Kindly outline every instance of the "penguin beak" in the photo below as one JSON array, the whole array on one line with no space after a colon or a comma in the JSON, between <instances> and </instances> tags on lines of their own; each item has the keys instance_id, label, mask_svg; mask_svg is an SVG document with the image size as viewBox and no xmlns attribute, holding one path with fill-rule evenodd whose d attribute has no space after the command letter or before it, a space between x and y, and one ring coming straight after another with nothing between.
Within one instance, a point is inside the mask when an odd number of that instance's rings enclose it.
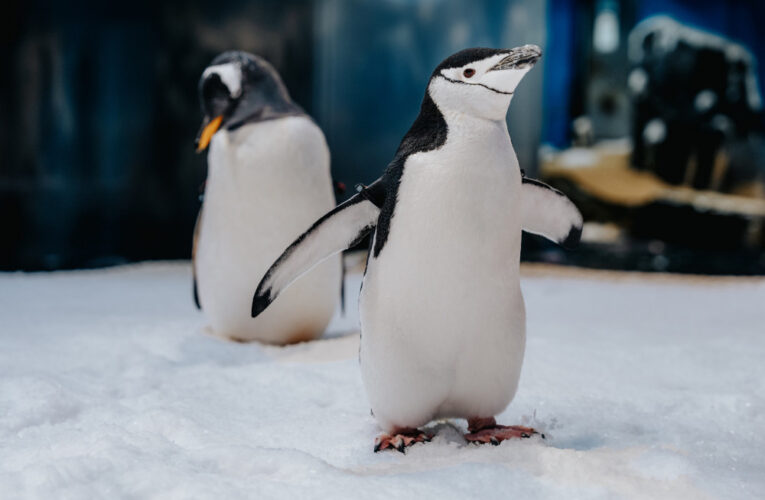
<instances>
[{"instance_id":1,"label":"penguin beak","mask_svg":"<svg viewBox=\"0 0 765 500\"><path fill-rule=\"evenodd\" d=\"M510 50L508 55L497 63L496 65L489 69L489 71L496 71L514 69L526 69L531 67L541 58L542 54L541 48L535 45L525 45Z\"/></svg>"},{"instance_id":2,"label":"penguin beak","mask_svg":"<svg viewBox=\"0 0 765 500\"><path fill-rule=\"evenodd\" d=\"M217 131L221 125L223 120L223 115L220 115L211 120L207 114L204 118L196 139L196 152L200 153L207 148L213 136Z\"/></svg>"}]
</instances>

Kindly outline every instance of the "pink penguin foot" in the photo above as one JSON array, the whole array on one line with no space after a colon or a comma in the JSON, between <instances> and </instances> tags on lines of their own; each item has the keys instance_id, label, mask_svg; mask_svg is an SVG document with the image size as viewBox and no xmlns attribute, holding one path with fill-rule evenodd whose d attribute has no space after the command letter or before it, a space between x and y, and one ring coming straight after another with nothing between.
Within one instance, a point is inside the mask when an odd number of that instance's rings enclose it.
<instances>
[{"instance_id":1,"label":"pink penguin foot","mask_svg":"<svg viewBox=\"0 0 765 500\"><path fill-rule=\"evenodd\" d=\"M533 428L522 426L506 426L496 424L495 418L473 418L468 420L468 433L464 435L465 439L470 443L490 443L494 445L498 445L505 440L517 438L528 438L534 435L538 434L544 439L544 434L540 434Z\"/></svg>"},{"instance_id":2,"label":"pink penguin foot","mask_svg":"<svg viewBox=\"0 0 765 500\"><path fill-rule=\"evenodd\" d=\"M388 449L394 449L405 454L405 449L413 444L430 441L434 436L417 429L400 429L393 433L389 434L383 434L375 438L374 453Z\"/></svg>"}]
</instances>

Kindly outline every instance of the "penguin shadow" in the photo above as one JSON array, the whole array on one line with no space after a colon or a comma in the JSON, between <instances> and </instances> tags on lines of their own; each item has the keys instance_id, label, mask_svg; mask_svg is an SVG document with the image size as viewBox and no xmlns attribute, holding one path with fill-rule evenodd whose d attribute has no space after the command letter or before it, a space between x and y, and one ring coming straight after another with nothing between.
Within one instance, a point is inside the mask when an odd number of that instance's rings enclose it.
<instances>
[{"instance_id":1,"label":"penguin shadow","mask_svg":"<svg viewBox=\"0 0 765 500\"><path fill-rule=\"evenodd\" d=\"M241 341L223 338L214 334L208 326L207 334L238 349L254 350L264 355L264 361L270 361L292 363L322 363L354 359L358 357L360 338L360 332L356 330L326 333L317 339L298 342L284 345L268 344L256 340L250 341Z\"/></svg>"},{"instance_id":2,"label":"penguin shadow","mask_svg":"<svg viewBox=\"0 0 765 500\"><path fill-rule=\"evenodd\" d=\"M353 330L340 333L334 332L330 336L326 333L317 339L283 346L260 344L264 352L272 361L292 363L322 363L340 361L358 358L360 342L360 330Z\"/></svg>"},{"instance_id":3,"label":"penguin shadow","mask_svg":"<svg viewBox=\"0 0 765 500\"><path fill-rule=\"evenodd\" d=\"M189 339L180 346L184 359L191 362L212 362L227 366L257 362L314 363L321 363L357 359L360 340L359 330L334 331L329 335L325 334L318 339L281 346L263 343L255 340L246 342L233 340L216 334L209 325L198 328L198 333L208 341L199 343L198 339ZM210 341L216 345L211 350Z\"/></svg>"},{"instance_id":4,"label":"penguin shadow","mask_svg":"<svg viewBox=\"0 0 765 500\"><path fill-rule=\"evenodd\" d=\"M538 431L545 438L544 442L548 447L564 450L568 450L585 451L598 448L605 446L606 442L602 433L587 431L579 433L568 433L564 431L565 425L561 425L559 421L555 416L548 419L540 419L537 417L536 410L530 415L525 415L521 417L521 421L522 425L531 427Z\"/></svg>"},{"instance_id":5,"label":"penguin shadow","mask_svg":"<svg viewBox=\"0 0 765 500\"><path fill-rule=\"evenodd\" d=\"M428 426L423 430L427 433L433 435L431 442L432 444L453 445L457 445L458 447L471 446L464 437L464 433L467 431L459 426L451 420L442 420ZM431 443L426 443L424 444L427 445Z\"/></svg>"},{"instance_id":6,"label":"penguin shadow","mask_svg":"<svg viewBox=\"0 0 765 500\"><path fill-rule=\"evenodd\" d=\"M269 357L264 352L257 343L238 343L215 334L209 324L196 328L194 334L186 337L177 346L179 359L188 364L211 364L229 367L269 361Z\"/></svg>"},{"instance_id":7,"label":"penguin shadow","mask_svg":"<svg viewBox=\"0 0 765 500\"><path fill-rule=\"evenodd\" d=\"M563 438L548 440L550 446L559 449L566 449L580 451L586 451L602 447L606 445L606 443L602 436L594 433L585 433L577 435L567 436Z\"/></svg>"}]
</instances>

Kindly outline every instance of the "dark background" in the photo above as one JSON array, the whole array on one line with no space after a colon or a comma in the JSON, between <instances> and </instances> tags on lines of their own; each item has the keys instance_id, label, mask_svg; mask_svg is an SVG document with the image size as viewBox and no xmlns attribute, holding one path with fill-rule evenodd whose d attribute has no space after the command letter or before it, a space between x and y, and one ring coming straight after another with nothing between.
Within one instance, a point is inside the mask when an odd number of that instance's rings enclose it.
<instances>
[{"instance_id":1,"label":"dark background","mask_svg":"<svg viewBox=\"0 0 765 500\"><path fill-rule=\"evenodd\" d=\"M33 1L6 6L0 31L5 65L0 74L0 151L0 212L3 222L0 269L38 270L102 266L138 260L188 258L200 187L205 177L205 157L194 153L194 138L201 119L196 91L197 80L207 63L222 50L240 49L262 54L280 71L295 101L314 117L325 132L332 152L334 177L348 185L373 180L382 171L414 117L433 66L451 53L468 46L510 47L533 42L545 48L544 62L526 77L512 105L508 123L522 167L533 176L537 169L539 144L546 143L562 148L571 144L571 120L585 113L593 116L603 138L628 135L630 119L626 101L619 101L600 122L598 90L610 85L617 96L624 88L627 68L623 46L606 60L595 57L590 49L595 15L603 7L618 11L622 43L635 23L659 12L730 37L749 47L762 62L765 57L765 1L654 0L598 1L479 0L470 2L373 0L255 1L220 0L172 3L138 1L116 6L84 2ZM765 77L762 63L757 69L760 83ZM620 260L614 267L631 267Z\"/></svg>"}]
</instances>

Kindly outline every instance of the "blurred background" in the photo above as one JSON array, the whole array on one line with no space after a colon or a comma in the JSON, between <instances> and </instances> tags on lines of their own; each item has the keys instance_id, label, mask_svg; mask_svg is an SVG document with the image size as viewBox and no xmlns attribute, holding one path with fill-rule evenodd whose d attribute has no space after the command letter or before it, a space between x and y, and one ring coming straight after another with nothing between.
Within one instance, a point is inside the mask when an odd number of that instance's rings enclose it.
<instances>
[{"instance_id":1,"label":"blurred background","mask_svg":"<svg viewBox=\"0 0 765 500\"><path fill-rule=\"evenodd\" d=\"M279 70L293 97L324 129L332 154L333 177L349 186L373 181L384 169L416 114L431 70L450 53L471 46L511 47L527 43L542 45L546 55L519 87L507 118L522 168L566 192L581 207L587 223L581 248L567 253L535 237L525 237L523 259L606 268L722 274L765 274L765 150L761 84L765 79L765 2L754 0L547 0L477 0L459 3L442 0L359 0L135 2L113 7L100 3L37 1L9 4L0 23L5 67L0 74L0 212L3 222L0 269L42 270L105 266L143 259L189 259L191 236L205 174L205 156L194 153L194 140L201 120L196 83L206 65L221 51L240 48L264 56Z\"/></svg>"}]
</instances>

